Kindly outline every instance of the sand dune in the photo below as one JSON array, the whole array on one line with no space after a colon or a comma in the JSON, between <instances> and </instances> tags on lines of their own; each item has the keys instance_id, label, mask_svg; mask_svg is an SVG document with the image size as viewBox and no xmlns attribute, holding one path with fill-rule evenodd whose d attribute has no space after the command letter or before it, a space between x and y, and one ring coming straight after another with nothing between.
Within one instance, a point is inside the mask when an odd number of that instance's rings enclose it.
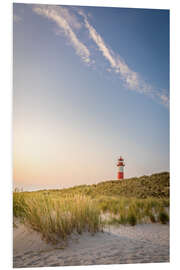
<instances>
[{"instance_id":1,"label":"sand dune","mask_svg":"<svg viewBox=\"0 0 180 270\"><path fill-rule=\"evenodd\" d=\"M80 236L74 234L68 241L68 245L64 249L62 244L56 245L49 244L42 240L40 234L26 227L22 224L19 224L17 228L14 228L14 233L13 237L14 241L13 246L13 267L32 267L49 266L82 265L115 264L138 263L163 262L169 262L169 225L153 224L147 224L137 225L133 227L129 226L111 226L93 236L88 233L84 233Z\"/></svg>"}]
</instances>

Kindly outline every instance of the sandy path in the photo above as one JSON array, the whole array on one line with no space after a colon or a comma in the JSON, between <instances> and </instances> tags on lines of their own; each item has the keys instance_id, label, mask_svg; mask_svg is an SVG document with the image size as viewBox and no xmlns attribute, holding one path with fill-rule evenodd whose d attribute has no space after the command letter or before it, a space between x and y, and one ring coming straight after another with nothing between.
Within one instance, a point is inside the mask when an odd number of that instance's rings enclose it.
<instances>
[{"instance_id":1,"label":"sandy path","mask_svg":"<svg viewBox=\"0 0 180 270\"><path fill-rule=\"evenodd\" d=\"M143 225L137 225L133 227L129 226L122 226L116 227L112 226L108 228L102 233L98 233L93 236L87 233L80 236L75 235L69 241L68 246L64 249L56 249L59 247L47 244L42 240L39 234L26 228L25 226L19 224L18 228L14 228L14 248L13 267L34 267L47 266L82 265L105 264L115 264L138 263L161 262L169 262L169 225L153 224L145 224Z\"/></svg>"}]
</instances>

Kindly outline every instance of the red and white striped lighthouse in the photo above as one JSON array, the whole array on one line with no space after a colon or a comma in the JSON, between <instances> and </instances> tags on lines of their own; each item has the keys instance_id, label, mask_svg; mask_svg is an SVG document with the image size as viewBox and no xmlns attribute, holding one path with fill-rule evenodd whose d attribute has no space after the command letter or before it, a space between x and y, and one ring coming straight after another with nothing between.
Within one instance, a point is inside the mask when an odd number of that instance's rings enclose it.
<instances>
[{"instance_id":1,"label":"red and white striped lighthouse","mask_svg":"<svg viewBox=\"0 0 180 270\"><path fill-rule=\"evenodd\" d=\"M124 160L121 156L118 160L118 161L117 165L118 169L117 179L120 180L124 179L124 169L125 163L124 165Z\"/></svg>"}]
</instances>

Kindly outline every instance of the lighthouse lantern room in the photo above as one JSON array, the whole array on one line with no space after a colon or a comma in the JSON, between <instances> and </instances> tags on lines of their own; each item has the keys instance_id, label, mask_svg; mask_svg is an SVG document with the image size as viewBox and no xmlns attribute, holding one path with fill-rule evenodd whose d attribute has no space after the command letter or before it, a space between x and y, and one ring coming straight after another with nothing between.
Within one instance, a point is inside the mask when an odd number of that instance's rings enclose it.
<instances>
[{"instance_id":1,"label":"lighthouse lantern room","mask_svg":"<svg viewBox=\"0 0 180 270\"><path fill-rule=\"evenodd\" d=\"M117 179L120 180L124 179L124 167L125 165L124 160L121 156L118 160L117 166L118 168Z\"/></svg>"}]
</instances>

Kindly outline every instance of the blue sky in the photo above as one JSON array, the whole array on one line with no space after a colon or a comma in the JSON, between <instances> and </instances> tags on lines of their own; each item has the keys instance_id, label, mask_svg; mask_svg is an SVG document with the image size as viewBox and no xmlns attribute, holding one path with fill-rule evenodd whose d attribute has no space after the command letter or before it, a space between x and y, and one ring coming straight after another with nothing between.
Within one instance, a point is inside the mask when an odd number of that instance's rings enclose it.
<instances>
[{"instance_id":1,"label":"blue sky","mask_svg":"<svg viewBox=\"0 0 180 270\"><path fill-rule=\"evenodd\" d=\"M169 10L154 10L94 7L81 7L14 4L13 12L14 16L13 25L13 69L14 115L13 119L14 135L14 185L27 189L50 188L83 184L89 184L111 179L116 179L116 161L119 155L123 156L126 164L125 171L125 178L169 170Z\"/></svg>"}]
</instances>

